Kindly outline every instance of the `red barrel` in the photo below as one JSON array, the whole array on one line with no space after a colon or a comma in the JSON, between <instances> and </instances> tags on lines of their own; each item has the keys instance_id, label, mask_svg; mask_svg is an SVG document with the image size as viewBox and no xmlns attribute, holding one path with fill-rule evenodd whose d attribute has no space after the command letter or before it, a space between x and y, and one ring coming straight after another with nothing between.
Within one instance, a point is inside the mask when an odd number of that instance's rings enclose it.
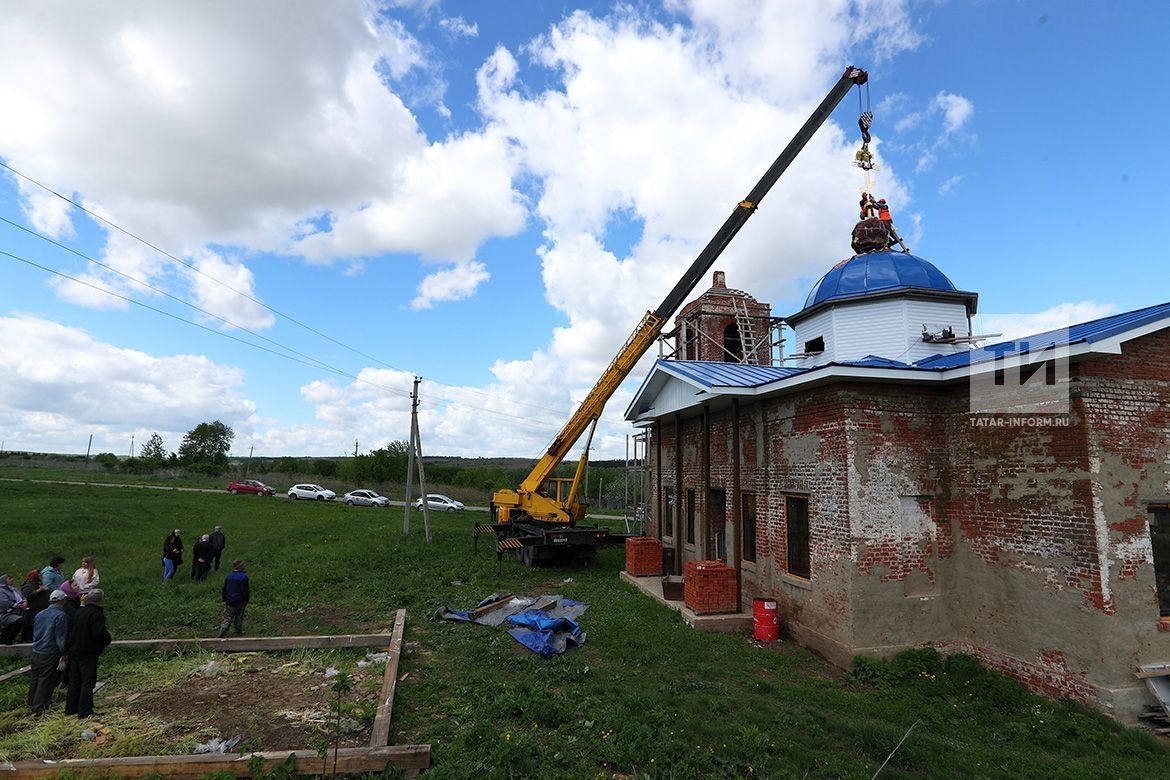
<instances>
[{"instance_id":1,"label":"red barrel","mask_svg":"<svg viewBox=\"0 0 1170 780\"><path fill-rule=\"evenodd\" d=\"M753 604L753 636L756 640L767 641L779 640L778 610L776 601L762 598L755 598Z\"/></svg>"}]
</instances>

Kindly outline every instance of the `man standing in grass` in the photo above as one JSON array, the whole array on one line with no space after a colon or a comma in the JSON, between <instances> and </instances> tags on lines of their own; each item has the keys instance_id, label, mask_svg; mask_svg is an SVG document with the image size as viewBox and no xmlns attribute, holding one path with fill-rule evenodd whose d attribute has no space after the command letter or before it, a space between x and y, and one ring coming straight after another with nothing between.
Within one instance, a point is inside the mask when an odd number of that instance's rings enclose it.
<instances>
[{"instance_id":1,"label":"man standing in grass","mask_svg":"<svg viewBox=\"0 0 1170 780\"><path fill-rule=\"evenodd\" d=\"M93 694L96 683L99 656L112 641L106 626L106 619L101 605L105 596L101 589L95 588L86 595L84 604L77 610L67 646L67 654L69 658L69 681L65 711L67 715L76 714L80 720L93 715Z\"/></svg>"},{"instance_id":2,"label":"man standing in grass","mask_svg":"<svg viewBox=\"0 0 1170 780\"><path fill-rule=\"evenodd\" d=\"M69 631L69 619L64 608L66 594L58 588L49 595L49 607L38 613L34 621L34 626L28 700L28 707L35 713L45 713L51 702L52 694L58 683L63 662L67 661L65 654Z\"/></svg>"},{"instance_id":3,"label":"man standing in grass","mask_svg":"<svg viewBox=\"0 0 1170 780\"><path fill-rule=\"evenodd\" d=\"M236 635L243 634L243 622L247 604L250 598L249 578L245 570L244 560L238 559L233 562L233 570L226 577L221 590L221 597L224 604L223 618L218 636L222 638L226 636L229 626L234 626Z\"/></svg>"},{"instance_id":4,"label":"man standing in grass","mask_svg":"<svg viewBox=\"0 0 1170 780\"><path fill-rule=\"evenodd\" d=\"M223 552L226 547L226 539L221 527L216 525L213 531L210 535L210 539L215 571L219 571L221 558Z\"/></svg>"}]
</instances>

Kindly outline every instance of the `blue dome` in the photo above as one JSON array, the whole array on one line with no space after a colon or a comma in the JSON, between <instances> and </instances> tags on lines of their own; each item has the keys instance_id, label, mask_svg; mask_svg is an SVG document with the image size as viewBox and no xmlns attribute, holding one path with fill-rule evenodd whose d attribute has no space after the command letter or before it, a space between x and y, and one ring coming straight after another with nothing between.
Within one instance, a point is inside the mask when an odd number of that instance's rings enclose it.
<instances>
[{"instance_id":1,"label":"blue dome","mask_svg":"<svg viewBox=\"0 0 1170 780\"><path fill-rule=\"evenodd\" d=\"M909 288L953 292L957 291L955 285L931 263L916 256L901 252L881 251L855 256L837 264L814 285L807 298L804 310L828 301L861 296L869 293L888 292Z\"/></svg>"}]
</instances>

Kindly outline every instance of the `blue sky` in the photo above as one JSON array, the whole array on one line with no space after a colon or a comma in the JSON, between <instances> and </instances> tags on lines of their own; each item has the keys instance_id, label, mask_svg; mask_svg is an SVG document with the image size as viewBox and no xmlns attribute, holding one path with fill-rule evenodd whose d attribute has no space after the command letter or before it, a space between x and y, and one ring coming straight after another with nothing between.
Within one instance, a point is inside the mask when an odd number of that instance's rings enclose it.
<instances>
[{"instance_id":1,"label":"blue sky","mask_svg":"<svg viewBox=\"0 0 1170 780\"><path fill-rule=\"evenodd\" d=\"M1020 333L1166 301L1166 250L1154 237L1165 220L1155 169L1168 116L1156 57L1170 13L1161 3L745 2L694 0L631 4L353 0L334 4L206 3L183 13L126 2L81 9L59 2L14 3L0 26L0 159L182 259L196 274L6 173L0 173L0 215L175 296L147 290L2 222L0 249L203 324L208 331L52 279L46 272L0 256L0 437L6 449L79 452L93 432L96 448L124 453L157 430L174 450L182 433L202 420L220 419L236 428L238 453L334 455L407 437L409 379L423 375L423 437L430 454L537 456L646 309L653 307L849 63L868 68L880 167L875 181L912 248L981 298L978 330ZM857 98L850 94L718 264L730 283L791 314L823 271L846 256L861 173L848 164L857 145ZM619 418L648 361L607 407L596 454L621 457L627 428ZM288 361L210 331L277 348L253 332L343 372ZM236 329L178 302L190 302L252 332Z\"/></svg>"}]
</instances>

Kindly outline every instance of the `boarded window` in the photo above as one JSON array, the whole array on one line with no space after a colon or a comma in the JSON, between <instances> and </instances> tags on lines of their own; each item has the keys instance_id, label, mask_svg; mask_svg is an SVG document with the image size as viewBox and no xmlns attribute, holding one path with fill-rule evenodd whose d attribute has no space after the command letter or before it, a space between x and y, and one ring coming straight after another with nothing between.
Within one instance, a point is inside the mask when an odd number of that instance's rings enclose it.
<instances>
[{"instance_id":1,"label":"boarded window","mask_svg":"<svg viewBox=\"0 0 1170 780\"><path fill-rule=\"evenodd\" d=\"M1158 595L1159 613L1162 618L1170 618L1170 506L1150 507L1150 530L1156 586Z\"/></svg>"},{"instance_id":2,"label":"boarded window","mask_svg":"<svg viewBox=\"0 0 1170 780\"><path fill-rule=\"evenodd\" d=\"M756 547L756 495L752 493L741 493L742 509L742 527L743 547L742 554L743 560L752 562L756 561L757 556Z\"/></svg>"},{"instance_id":3,"label":"boarded window","mask_svg":"<svg viewBox=\"0 0 1170 780\"><path fill-rule=\"evenodd\" d=\"M801 496L785 496L785 513L787 548L787 568L789 574L805 578L811 578L810 553L810 542L808 504L808 498Z\"/></svg>"},{"instance_id":4,"label":"boarded window","mask_svg":"<svg viewBox=\"0 0 1170 780\"><path fill-rule=\"evenodd\" d=\"M695 490L686 490L686 542L693 545L695 541L695 521L696 509Z\"/></svg>"}]
</instances>

